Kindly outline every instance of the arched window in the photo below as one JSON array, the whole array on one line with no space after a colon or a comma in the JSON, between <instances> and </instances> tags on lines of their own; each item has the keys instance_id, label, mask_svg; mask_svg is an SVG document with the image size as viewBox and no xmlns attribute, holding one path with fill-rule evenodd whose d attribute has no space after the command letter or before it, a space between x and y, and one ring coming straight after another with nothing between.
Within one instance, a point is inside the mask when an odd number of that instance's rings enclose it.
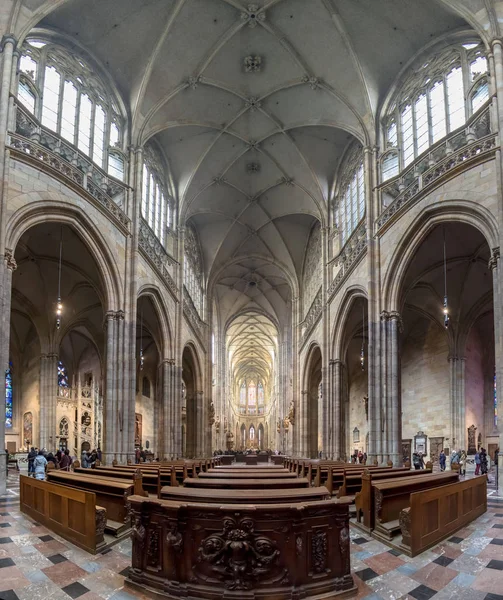
<instances>
[{"instance_id":1,"label":"arched window","mask_svg":"<svg viewBox=\"0 0 503 600\"><path fill-rule=\"evenodd\" d=\"M202 287L203 279L202 261L199 244L195 230L189 224L186 229L185 240L184 280L184 285L199 315L202 316L203 304L203 291Z\"/></svg>"},{"instance_id":2,"label":"arched window","mask_svg":"<svg viewBox=\"0 0 503 600\"><path fill-rule=\"evenodd\" d=\"M255 439L255 429L253 425L251 425L249 431L249 437L250 441L256 440Z\"/></svg>"},{"instance_id":3,"label":"arched window","mask_svg":"<svg viewBox=\"0 0 503 600\"><path fill-rule=\"evenodd\" d=\"M5 429L11 429L13 425L13 390L12 367L12 363L9 363L9 367L6 371L5 378Z\"/></svg>"},{"instance_id":4,"label":"arched window","mask_svg":"<svg viewBox=\"0 0 503 600\"><path fill-rule=\"evenodd\" d=\"M483 45L479 41L452 45L424 62L414 69L404 82L384 120L384 150L381 160L381 179L385 181L395 176L429 148L448 134L465 125L470 116L482 108L489 98L488 63L484 53Z\"/></svg>"},{"instance_id":5,"label":"arched window","mask_svg":"<svg viewBox=\"0 0 503 600\"><path fill-rule=\"evenodd\" d=\"M151 391L151 387L149 379L147 377L143 377L142 384L142 395L146 397L150 398Z\"/></svg>"},{"instance_id":6,"label":"arched window","mask_svg":"<svg viewBox=\"0 0 503 600\"><path fill-rule=\"evenodd\" d=\"M345 244L351 235L356 229L363 218L365 214L365 191L364 178L363 151L362 146L355 141L349 148L341 165L339 181L337 188L337 193L335 201L334 215L341 239L341 246Z\"/></svg>"},{"instance_id":7,"label":"arched window","mask_svg":"<svg viewBox=\"0 0 503 600\"><path fill-rule=\"evenodd\" d=\"M58 386L68 388L69 386L67 371L62 361L58 361Z\"/></svg>"},{"instance_id":8,"label":"arched window","mask_svg":"<svg viewBox=\"0 0 503 600\"><path fill-rule=\"evenodd\" d=\"M60 422L59 427L59 436L63 438L68 438L69 434L69 422L67 418L63 417Z\"/></svg>"},{"instance_id":9,"label":"arched window","mask_svg":"<svg viewBox=\"0 0 503 600\"><path fill-rule=\"evenodd\" d=\"M141 211L143 219L146 221L163 246L166 244L166 237L168 228L172 227L173 207L173 201L167 191L167 187L165 177L166 168L160 156L160 153L150 144L144 147L144 159L143 170Z\"/></svg>"},{"instance_id":10,"label":"arched window","mask_svg":"<svg viewBox=\"0 0 503 600\"><path fill-rule=\"evenodd\" d=\"M240 389L240 398L239 409L240 413L244 414L246 413L246 409L247 389L246 382L242 382Z\"/></svg>"},{"instance_id":11,"label":"arched window","mask_svg":"<svg viewBox=\"0 0 503 600\"><path fill-rule=\"evenodd\" d=\"M123 120L114 98L96 72L96 68L91 66L84 56L75 54L72 50L48 39L36 38L28 38L21 51L18 91L18 99L24 107L36 117L43 126L59 135L86 155L98 166L114 177L123 181L125 168L125 157L121 150L123 143Z\"/></svg>"},{"instance_id":12,"label":"arched window","mask_svg":"<svg viewBox=\"0 0 503 600\"><path fill-rule=\"evenodd\" d=\"M255 382L250 382L248 386L248 411L247 409L248 414L253 415L257 415L257 388Z\"/></svg>"},{"instance_id":13,"label":"arched window","mask_svg":"<svg viewBox=\"0 0 503 600\"><path fill-rule=\"evenodd\" d=\"M258 403L258 414L263 414L264 412L265 398L264 394L264 390L262 382L259 382L257 387Z\"/></svg>"}]
</instances>

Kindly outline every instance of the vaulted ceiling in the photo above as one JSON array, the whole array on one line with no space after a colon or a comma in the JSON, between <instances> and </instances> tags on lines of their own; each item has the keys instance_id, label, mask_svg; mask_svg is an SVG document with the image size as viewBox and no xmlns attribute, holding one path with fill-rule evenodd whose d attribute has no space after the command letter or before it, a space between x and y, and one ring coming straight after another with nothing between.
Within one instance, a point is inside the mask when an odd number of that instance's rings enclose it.
<instances>
[{"instance_id":1,"label":"vaulted ceiling","mask_svg":"<svg viewBox=\"0 0 503 600\"><path fill-rule=\"evenodd\" d=\"M253 0L52 0L44 4L45 17L38 25L64 32L91 52L111 75L131 116L130 142L135 146L154 138L168 162L179 206L180 222L188 221L195 227L200 242L210 297L215 301L222 323L233 323L227 331L228 350L233 349L233 373L236 378L253 373L267 378L272 367L271 350L278 332L267 314L283 329L290 323L292 298L300 296L308 237L316 218L326 227L329 203L336 185L337 168L349 144L356 139L363 145L376 143L376 115L388 90L404 66L424 46L441 35L468 25L459 15L480 0ZM28 11L42 5L41 0L23 0ZM254 338L262 344L257 352Z\"/></svg>"}]
</instances>

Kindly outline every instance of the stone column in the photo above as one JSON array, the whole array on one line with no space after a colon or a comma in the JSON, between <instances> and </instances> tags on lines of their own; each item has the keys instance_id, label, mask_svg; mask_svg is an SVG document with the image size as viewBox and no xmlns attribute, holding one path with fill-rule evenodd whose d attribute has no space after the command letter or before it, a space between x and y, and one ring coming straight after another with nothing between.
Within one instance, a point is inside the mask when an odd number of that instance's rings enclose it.
<instances>
[{"instance_id":1,"label":"stone column","mask_svg":"<svg viewBox=\"0 0 503 600\"><path fill-rule=\"evenodd\" d=\"M40 448L45 448L49 451L55 451L56 421L57 394L58 378L58 355L54 353L41 354L40 375L40 387L39 391L40 407Z\"/></svg>"},{"instance_id":2,"label":"stone column","mask_svg":"<svg viewBox=\"0 0 503 600\"><path fill-rule=\"evenodd\" d=\"M115 313L112 311L108 311L105 316L105 333L106 337L105 360L105 377L103 433L104 444L102 455L104 464L111 465L112 461L116 458L117 450L117 435L118 425L123 418L123 414L117 405L115 385L116 371L116 326Z\"/></svg>"},{"instance_id":3,"label":"stone column","mask_svg":"<svg viewBox=\"0 0 503 600\"><path fill-rule=\"evenodd\" d=\"M342 434L342 392L341 369L341 360L330 360L332 388L333 392L333 408L332 431L333 439L331 451L331 456L338 460L342 458L343 451Z\"/></svg>"},{"instance_id":4,"label":"stone column","mask_svg":"<svg viewBox=\"0 0 503 600\"><path fill-rule=\"evenodd\" d=\"M465 359L454 356L449 356L450 386L451 422L451 450L457 450L466 449L465 405L464 382L464 373Z\"/></svg>"},{"instance_id":5,"label":"stone column","mask_svg":"<svg viewBox=\"0 0 503 600\"><path fill-rule=\"evenodd\" d=\"M396 312L392 312L389 319L391 359L390 372L389 370L390 384L391 428L387 428L391 433L390 450L390 460L392 460L394 466L402 466L403 459L402 454L402 416L400 362L399 343L399 335L403 329L400 315Z\"/></svg>"},{"instance_id":6,"label":"stone column","mask_svg":"<svg viewBox=\"0 0 503 600\"><path fill-rule=\"evenodd\" d=\"M381 315L381 329L380 344L381 350L382 404L383 412L377 414L375 421L381 437L382 453L376 457L381 461L392 460L395 467L402 465L402 422L401 397L399 343L399 335L402 330L402 323L399 313L383 311Z\"/></svg>"}]
</instances>

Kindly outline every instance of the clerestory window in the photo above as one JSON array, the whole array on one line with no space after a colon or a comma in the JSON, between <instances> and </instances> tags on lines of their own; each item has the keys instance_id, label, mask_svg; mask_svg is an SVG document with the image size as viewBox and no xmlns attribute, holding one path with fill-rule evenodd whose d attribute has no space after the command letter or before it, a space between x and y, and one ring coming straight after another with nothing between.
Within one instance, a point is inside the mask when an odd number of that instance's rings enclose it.
<instances>
[{"instance_id":1,"label":"clerestory window","mask_svg":"<svg viewBox=\"0 0 503 600\"><path fill-rule=\"evenodd\" d=\"M123 119L113 97L96 72L96 68L91 67L84 58L65 47L52 41L28 38L22 48L19 64L18 100L42 125L76 147L99 167L106 171L113 177L124 181L125 171L125 156L122 151L123 141Z\"/></svg>"},{"instance_id":2,"label":"clerestory window","mask_svg":"<svg viewBox=\"0 0 503 600\"><path fill-rule=\"evenodd\" d=\"M150 144L144 148L144 156L142 188L141 214L163 246L165 246L168 228L172 228L173 208L173 203L172 199L168 193L164 174L166 170L156 150Z\"/></svg>"},{"instance_id":3,"label":"clerestory window","mask_svg":"<svg viewBox=\"0 0 503 600\"><path fill-rule=\"evenodd\" d=\"M363 150L361 145L355 142L350 146L341 166L339 181L336 197L334 203L334 212L333 217L341 237L341 245L345 244L351 235L356 229L362 220L365 214L365 190L363 156Z\"/></svg>"},{"instance_id":4,"label":"clerestory window","mask_svg":"<svg viewBox=\"0 0 503 600\"><path fill-rule=\"evenodd\" d=\"M200 317L202 317L203 309L203 272L202 259L199 244L195 230L189 225L187 225L185 238L184 273L184 285Z\"/></svg>"},{"instance_id":5,"label":"clerestory window","mask_svg":"<svg viewBox=\"0 0 503 600\"><path fill-rule=\"evenodd\" d=\"M464 126L469 118L487 104L489 97L489 85L488 62L481 42L471 42L462 44L452 45L423 63L408 76L384 120L384 152L381 159L381 178L383 182L394 177L432 146L452 132Z\"/></svg>"}]
</instances>

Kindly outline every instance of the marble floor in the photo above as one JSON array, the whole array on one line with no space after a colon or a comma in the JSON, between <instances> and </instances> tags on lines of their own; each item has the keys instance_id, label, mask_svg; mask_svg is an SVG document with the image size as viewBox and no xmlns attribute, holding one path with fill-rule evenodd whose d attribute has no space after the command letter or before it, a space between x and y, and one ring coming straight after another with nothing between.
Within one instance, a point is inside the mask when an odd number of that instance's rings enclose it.
<instances>
[{"instance_id":1,"label":"marble floor","mask_svg":"<svg viewBox=\"0 0 503 600\"><path fill-rule=\"evenodd\" d=\"M446 541L415 558L409 558L362 534L356 529L351 530L351 562L358 593L353 597L359 600L389 600L404 599L427 600L503 600L503 497L498 497L492 485L488 495L488 512ZM36 523L19 512L19 480L17 474L9 474L7 494L0 499L0 600L66 600L70 598L85 600L126 600L145 597L124 587L124 580L130 561L131 541L124 542L97 556L88 554Z\"/></svg>"}]
</instances>

